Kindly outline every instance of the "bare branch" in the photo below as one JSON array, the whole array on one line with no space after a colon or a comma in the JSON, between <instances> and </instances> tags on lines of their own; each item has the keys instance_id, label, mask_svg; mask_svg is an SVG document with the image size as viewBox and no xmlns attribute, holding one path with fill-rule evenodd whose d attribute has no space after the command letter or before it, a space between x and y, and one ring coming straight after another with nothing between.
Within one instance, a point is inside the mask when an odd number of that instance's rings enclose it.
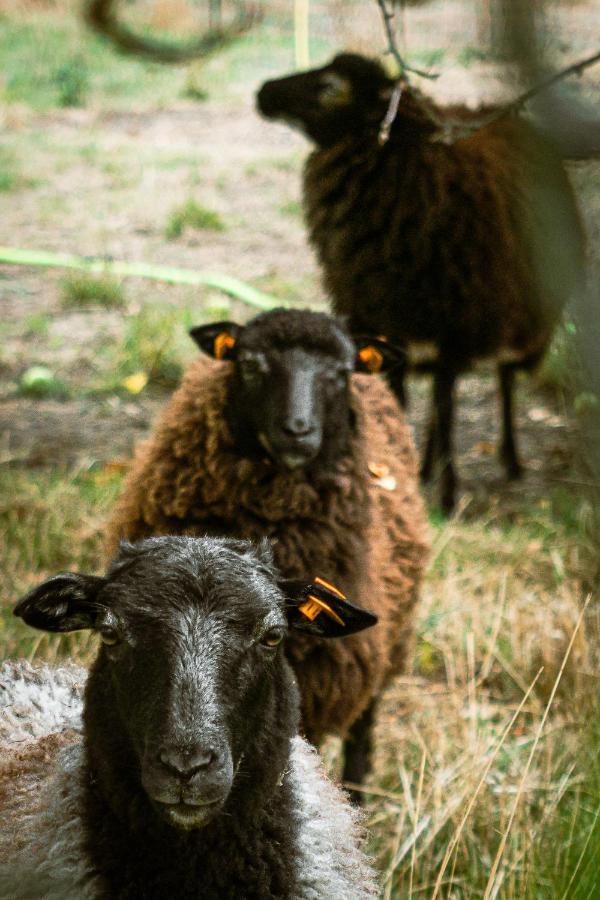
<instances>
[{"instance_id":1,"label":"bare branch","mask_svg":"<svg viewBox=\"0 0 600 900\"><path fill-rule=\"evenodd\" d=\"M85 10L86 21L97 31L107 37L124 52L144 56L155 61L165 63L179 63L199 57L208 56L251 28L258 20L258 10L254 7L247 7L243 2L237 2L237 12L233 21L226 27L212 27L200 36L182 44L178 44L149 37L142 37L118 21L114 7L117 0L90 0Z\"/></svg>"},{"instance_id":2,"label":"bare branch","mask_svg":"<svg viewBox=\"0 0 600 900\"><path fill-rule=\"evenodd\" d=\"M399 68L399 75L398 80L408 83L407 73L411 72L419 76L433 80L439 77L439 73L431 73L412 67L405 62L398 49L395 38L393 25L395 20L395 12L392 5L390 9L387 4L387 0L377 0L378 5L381 13L388 43L387 52L393 56Z\"/></svg>"},{"instance_id":3,"label":"bare branch","mask_svg":"<svg viewBox=\"0 0 600 900\"><path fill-rule=\"evenodd\" d=\"M530 100L556 83L573 74L580 74L587 68L600 61L600 50L592 55L557 72L541 81L520 95L514 100L500 108L498 112L489 117L483 124L488 124L499 119L518 111Z\"/></svg>"}]
</instances>

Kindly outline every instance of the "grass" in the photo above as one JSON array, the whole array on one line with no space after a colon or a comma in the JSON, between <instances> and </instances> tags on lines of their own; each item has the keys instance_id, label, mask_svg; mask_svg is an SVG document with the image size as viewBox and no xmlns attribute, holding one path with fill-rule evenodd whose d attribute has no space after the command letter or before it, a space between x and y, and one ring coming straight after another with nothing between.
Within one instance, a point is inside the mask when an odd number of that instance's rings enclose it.
<instances>
[{"instance_id":1,"label":"grass","mask_svg":"<svg viewBox=\"0 0 600 900\"><path fill-rule=\"evenodd\" d=\"M28 629L12 616L10 610L16 599L41 580L62 570L98 571L101 566L101 545L102 523L118 492L121 476L109 467L90 472L57 471L49 472L0 468L0 568L3 580L2 601L0 608L0 659L15 656L34 657L54 660L61 655L73 656L80 661L89 661L93 640L86 635L60 636L41 635Z\"/></svg>"},{"instance_id":2,"label":"grass","mask_svg":"<svg viewBox=\"0 0 600 900\"><path fill-rule=\"evenodd\" d=\"M54 371L43 365L34 365L24 371L18 381L18 392L21 396L39 399L55 399L64 400L68 398L70 393L68 386Z\"/></svg>"},{"instance_id":3,"label":"grass","mask_svg":"<svg viewBox=\"0 0 600 900\"><path fill-rule=\"evenodd\" d=\"M430 572L420 612L415 671L385 696L380 719L370 818L371 848L386 879L384 897L432 896L446 855L451 850L438 896L462 898L489 896L516 898L561 897L543 888L550 875L541 864L557 857L546 852L588 774L582 749L582 727L597 687L590 675L595 657L589 631L592 617L577 630L572 648L567 652L581 612L585 581L596 553L586 501L571 499L570 515L564 516L564 498L559 495L543 508L535 506L523 510L523 525L508 523L496 515L483 522L452 521L436 529ZM555 881L566 878L576 850L557 861L552 876ZM529 768L526 763L556 683L557 690ZM487 882L504 832L508 839L492 886ZM582 811L577 826L583 836L591 827L590 816ZM511 727L507 728L529 689L530 693ZM598 809L598 793L589 808Z\"/></svg>"},{"instance_id":4,"label":"grass","mask_svg":"<svg viewBox=\"0 0 600 900\"><path fill-rule=\"evenodd\" d=\"M225 225L217 212L199 204L194 200L190 199L172 212L165 228L165 237L169 240L174 240L182 236L187 229L217 232L225 231Z\"/></svg>"},{"instance_id":5,"label":"grass","mask_svg":"<svg viewBox=\"0 0 600 900\"><path fill-rule=\"evenodd\" d=\"M100 355L101 379L94 387L92 393L117 393L129 390L134 394L148 385L162 389L174 388L179 382L185 362L195 355L193 345L186 332L192 324L191 312L174 307L162 307L146 304L128 316L122 341L115 347L111 342Z\"/></svg>"},{"instance_id":6,"label":"grass","mask_svg":"<svg viewBox=\"0 0 600 900\"><path fill-rule=\"evenodd\" d=\"M108 42L95 35L81 23L78 8L62 5L59 15L51 8L36 7L20 11L19 15L3 13L0 31L0 57L3 61L3 76L0 99L7 104L25 104L36 110L48 110L61 106L87 105L130 110L132 105L155 108L174 103L182 96L193 102L205 102L204 85L209 98L235 94L239 86L262 76L266 78L291 68L293 60L293 34L285 34L267 17L258 29L236 41L223 52L205 62L202 68L202 84L198 82L187 66L164 66L120 53ZM323 41L317 41L318 46L323 48Z\"/></svg>"},{"instance_id":7,"label":"grass","mask_svg":"<svg viewBox=\"0 0 600 900\"><path fill-rule=\"evenodd\" d=\"M93 306L99 306L109 309L122 308L127 303L122 283L117 279L108 275L96 275L84 273L77 273L67 276L63 281L61 287L61 304L64 309L69 309Z\"/></svg>"},{"instance_id":8,"label":"grass","mask_svg":"<svg viewBox=\"0 0 600 900\"><path fill-rule=\"evenodd\" d=\"M506 521L498 512L481 523L455 520L435 526L429 575L419 611L415 669L384 695L377 727L375 764L367 795L369 847L384 878L383 897L432 897L443 866L439 898L507 897L511 900L589 896L598 876L600 771L597 754L598 726L593 701L598 689L590 675L595 661L592 612L577 631L587 573L595 552L586 500L557 493L545 505L523 506L523 524ZM94 652L95 640L86 634L51 638L31 632L10 616L10 606L27 589L51 573L68 568L92 572L101 570L103 524L120 488L121 473L110 465L93 471L32 472L16 469L0 473L0 565L5 581L0 619L0 655L56 660L65 654L86 663ZM492 885L489 877L504 834L506 841ZM577 864L579 874L574 886L568 883Z\"/></svg>"}]
</instances>

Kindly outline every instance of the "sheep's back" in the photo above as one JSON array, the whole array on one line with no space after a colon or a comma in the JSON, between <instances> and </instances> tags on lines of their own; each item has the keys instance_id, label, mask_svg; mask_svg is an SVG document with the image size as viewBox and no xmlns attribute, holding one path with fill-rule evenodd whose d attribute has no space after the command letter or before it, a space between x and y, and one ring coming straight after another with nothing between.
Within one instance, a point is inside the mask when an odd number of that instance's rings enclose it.
<instances>
[{"instance_id":1,"label":"sheep's back","mask_svg":"<svg viewBox=\"0 0 600 900\"><path fill-rule=\"evenodd\" d=\"M451 145L397 132L383 148L367 135L351 139L330 148L316 151L307 160L304 179L305 206L308 228L324 271L325 283L337 312L348 315L354 329L377 331L410 343L431 342L442 348L447 344L456 360L490 356L501 348L524 358L544 348L563 306L575 286L582 257L581 227L572 192L561 162L546 142L522 121L499 122Z\"/></svg>"}]
</instances>

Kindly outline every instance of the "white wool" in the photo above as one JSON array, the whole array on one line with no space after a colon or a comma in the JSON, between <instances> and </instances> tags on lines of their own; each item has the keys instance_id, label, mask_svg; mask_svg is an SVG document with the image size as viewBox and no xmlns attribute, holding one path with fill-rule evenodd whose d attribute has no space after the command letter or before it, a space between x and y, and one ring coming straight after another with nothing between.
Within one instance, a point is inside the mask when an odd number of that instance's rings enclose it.
<instances>
[{"instance_id":1,"label":"white wool","mask_svg":"<svg viewBox=\"0 0 600 900\"><path fill-rule=\"evenodd\" d=\"M318 754L303 738L297 737L293 739L289 774L299 806L301 858L298 865L299 897L305 900L360 900L380 896L375 875L359 846L361 837L359 824L360 814L349 802L340 789L326 777Z\"/></svg>"},{"instance_id":2,"label":"white wool","mask_svg":"<svg viewBox=\"0 0 600 900\"><path fill-rule=\"evenodd\" d=\"M19 853L10 855L0 870L0 898L15 900L94 900L102 896L99 881L87 863L83 845L84 830L81 817L82 801L83 747L78 743L60 751L55 771L42 787L37 813L23 817L21 828L26 843ZM0 837L0 856L2 856L2 842Z\"/></svg>"},{"instance_id":3,"label":"white wool","mask_svg":"<svg viewBox=\"0 0 600 900\"><path fill-rule=\"evenodd\" d=\"M34 814L25 815L17 827L26 845L18 853L7 853L0 834L0 857L4 860L0 872L0 898L14 900L95 900L102 896L100 883L87 864L83 847L82 786L85 775L82 743L78 741L58 754L53 774L41 785ZM364 900L379 896L375 876L359 846L360 841L359 814L351 806L339 788L333 785L324 774L318 754L299 736L293 739L288 777L297 803L296 813L300 826L297 874L299 889L297 900ZM86 672L74 667L55 669L45 666L34 668L25 663L7 664L0 668L0 733L19 741L70 728L80 729L81 697ZM27 710L34 721L28 724Z\"/></svg>"},{"instance_id":4,"label":"white wool","mask_svg":"<svg viewBox=\"0 0 600 900\"><path fill-rule=\"evenodd\" d=\"M45 665L33 666L24 660L4 662L0 668L0 745L11 745L69 729L81 730L82 693L87 673L85 669L72 665L65 665L58 668Z\"/></svg>"}]
</instances>

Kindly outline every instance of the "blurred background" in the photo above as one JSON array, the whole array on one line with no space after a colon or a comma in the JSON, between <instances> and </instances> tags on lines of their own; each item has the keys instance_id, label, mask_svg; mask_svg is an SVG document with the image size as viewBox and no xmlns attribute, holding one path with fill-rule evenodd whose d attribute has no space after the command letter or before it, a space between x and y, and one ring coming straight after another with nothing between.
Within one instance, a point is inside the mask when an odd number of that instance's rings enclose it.
<instances>
[{"instance_id":1,"label":"blurred background","mask_svg":"<svg viewBox=\"0 0 600 900\"><path fill-rule=\"evenodd\" d=\"M0 0L0 246L105 260L103 271L0 263L0 657L91 659L94 637L35 635L12 620L10 608L28 587L61 569L99 570L103 522L116 496L134 444L145 435L195 351L186 329L210 319L246 319L258 310L247 302L272 299L325 310L326 300L301 216L301 167L310 145L287 127L262 121L254 110L254 93L265 79L326 60L343 48L378 56L387 48L376 0L264 1L254 27L205 59L169 66L120 53L85 25L80 4L68 0ZM496 379L483 369L460 380L456 433L461 492L457 513L446 522L431 504L433 551L419 619L415 666L384 698L379 724L376 766L367 800L370 848L382 873L385 897L600 897L600 800L596 592L598 579L597 468L592 437L598 420L598 306L593 299L600 258L600 162L592 158L567 163L588 234L592 293L567 310L550 352L535 377L518 383L516 423L527 475L518 485L507 485L495 456L498 428ZM397 10L398 46L411 65L440 74L436 80L414 80L441 103L509 101L523 86L497 0L433 0L401 4ZM554 0L538 6L537 39L544 65L554 71L599 50L600 12L596 0ZM152 0L125 4L119 15L140 31L184 40L234 13L226 1ZM161 266L240 279L227 289L178 283L178 272L155 279L114 274L114 261ZM411 382L410 420L421 443L429 401L426 379ZM569 90L598 110L600 66L588 68ZM326 747L327 763L335 772L338 746Z\"/></svg>"}]
</instances>

